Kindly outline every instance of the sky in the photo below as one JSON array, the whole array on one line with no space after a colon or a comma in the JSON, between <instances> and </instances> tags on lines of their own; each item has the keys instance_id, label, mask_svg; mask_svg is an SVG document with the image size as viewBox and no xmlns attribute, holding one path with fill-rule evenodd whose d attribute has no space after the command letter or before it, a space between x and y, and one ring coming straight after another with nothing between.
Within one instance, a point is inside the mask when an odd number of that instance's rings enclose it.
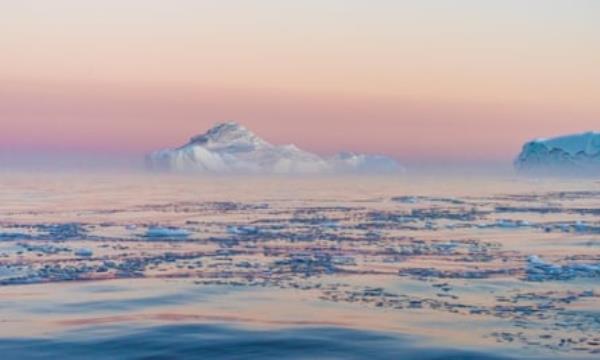
<instances>
[{"instance_id":1,"label":"sky","mask_svg":"<svg viewBox=\"0 0 600 360\"><path fill-rule=\"evenodd\" d=\"M314 0L292 1L270 0L113 0L91 1L69 0L0 0L0 158L68 153L137 156L158 148L178 146L218 122L236 120L274 144L292 143L325 156L343 150L389 154L404 162L509 162L516 156L523 142L533 138L600 129L600 1L588 0L416 1L388 0Z\"/></svg>"}]
</instances>

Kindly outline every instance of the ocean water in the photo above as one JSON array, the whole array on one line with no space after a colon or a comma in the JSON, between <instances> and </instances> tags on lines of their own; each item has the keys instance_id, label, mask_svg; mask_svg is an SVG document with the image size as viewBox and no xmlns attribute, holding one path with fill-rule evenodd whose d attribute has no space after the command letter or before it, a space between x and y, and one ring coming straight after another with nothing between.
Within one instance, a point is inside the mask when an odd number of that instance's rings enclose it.
<instances>
[{"instance_id":1,"label":"ocean water","mask_svg":"<svg viewBox=\"0 0 600 360\"><path fill-rule=\"evenodd\" d=\"M246 359L292 358L297 359L599 359L600 355L600 182L594 180L536 179L482 176L421 176L320 178L196 177L144 174L32 172L9 172L0 177L0 353L3 359L148 359L197 358Z\"/></svg>"}]
</instances>

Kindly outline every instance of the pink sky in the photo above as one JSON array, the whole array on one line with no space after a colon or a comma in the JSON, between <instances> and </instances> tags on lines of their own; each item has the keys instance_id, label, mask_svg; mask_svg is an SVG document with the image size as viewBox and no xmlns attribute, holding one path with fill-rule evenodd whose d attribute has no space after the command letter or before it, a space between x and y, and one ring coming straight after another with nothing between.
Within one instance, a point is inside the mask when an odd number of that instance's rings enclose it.
<instances>
[{"instance_id":1,"label":"pink sky","mask_svg":"<svg viewBox=\"0 0 600 360\"><path fill-rule=\"evenodd\" d=\"M291 143L326 155L343 149L388 154L407 161L503 161L513 159L523 142L533 137L600 129L600 26L597 20L600 4L593 1L502 1L493 5L475 1L377 1L339 0L298 2L225 0L221 2L136 0L91 2L56 0L51 2L23 0L3 3L0 15L0 151L12 153L66 151L140 154L160 147L180 145L218 121L236 120L274 143Z\"/></svg>"}]
</instances>

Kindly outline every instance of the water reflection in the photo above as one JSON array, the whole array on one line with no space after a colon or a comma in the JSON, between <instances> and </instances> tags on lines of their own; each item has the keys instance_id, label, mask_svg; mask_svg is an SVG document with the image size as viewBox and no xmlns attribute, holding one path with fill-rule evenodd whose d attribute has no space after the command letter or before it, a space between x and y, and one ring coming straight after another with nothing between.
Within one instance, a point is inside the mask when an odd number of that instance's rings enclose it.
<instances>
[{"instance_id":1,"label":"water reflection","mask_svg":"<svg viewBox=\"0 0 600 360\"><path fill-rule=\"evenodd\" d=\"M115 346L137 344L137 333L151 339L169 329L182 338L161 340L186 348L185 342L208 336L203 326L214 323L222 337L248 336L257 342L245 349L259 355L282 354L284 348L296 357L293 342L324 335L322 346L331 348L333 358L371 354L390 346L409 357L421 348L425 358L447 348L479 349L488 355L507 348L514 357L536 356L565 358L593 356L600 353L600 323L594 311L600 307L600 246L600 223L597 218L600 184L592 181L542 181L494 179L360 178L294 179L202 179L172 176L76 175L46 175L34 178L25 174L10 174L0 184L0 245L0 336L21 352L28 341L40 351L83 347L92 329L121 329L106 340ZM340 349L327 343L343 332L347 337L379 336L412 340L393 347L391 341L365 342L361 350L346 342ZM279 349L259 349L260 338L275 342ZM278 330L290 337L282 340L274 336ZM79 342L69 337L72 333L84 336Z\"/></svg>"},{"instance_id":2,"label":"water reflection","mask_svg":"<svg viewBox=\"0 0 600 360\"><path fill-rule=\"evenodd\" d=\"M76 334L66 334L58 338L50 339L8 339L0 340L0 350L5 358L33 359L38 358L85 359L104 359L109 358L132 359L186 358L253 359L390 359L394 358L422 360L435 359L510 359L506 357L483 352L466 351L444 348L416 348L409 339L382 333L326 327L314 328L267 330L251 330L213 325L171 325L141 328L98 328L88 331L80 331Z\"/></svg>"}]
</instances>

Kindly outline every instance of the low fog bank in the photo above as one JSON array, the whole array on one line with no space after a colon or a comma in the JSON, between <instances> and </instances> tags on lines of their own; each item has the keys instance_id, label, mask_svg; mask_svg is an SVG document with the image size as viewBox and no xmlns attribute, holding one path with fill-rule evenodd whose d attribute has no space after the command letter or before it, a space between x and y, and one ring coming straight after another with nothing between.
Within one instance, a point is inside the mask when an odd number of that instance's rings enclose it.
<instances>
[{"instance_id":1,"label":"low fog bank","mask_svg":"<svg viewBox=\"0 0 600 360\"><path fill-rule=\"evenodd\" d=\"M519 176L510 161L490 161L486 162L480 161L475 162L471 161L450 161L436 162L432 161L426 162L408 161L403 162L407 170L406 174L409 176L413 175L446 176L497 176L501 177L512 176Z\"/></svg>"},{"instance_id":2,"label":"low fog bank","mask_svg":"<svg viewBox=\"0 0 600 360\"><path fill-rule=\"evenodd\" d=\"M365 173L351 174L345 173L301 175L287 174L260 174L228 173L224 174L191 172L187 173L172 173L165 171L155 171L147 168L143 155L135 155L84 153L55 153L49 154L2 152L0 156L0 170L4 172L21 171L44 172L97 172L136 173L151 176L159 174L164 175L191 177L249 177L308 178L323 177L327 178L336 177L383 177L388 178L422 176L438 176L467 177L488 176L509 177L518 175L510 162L441 162L437 163L431 162L405 161L405 171L389 173Z\"/></svg>"},{"instance_id":3,"label":"low fog bank","mask_svg":"<svg viewBox=\"0 0 600 360\"><path fill-rule=\"evenodd\" d=\"M3 172L18 171L60 172L65 171L69 172L76 171L96 171L119 172L125 171L140 172L145 171L144 163L142 157L129 154L109 154L87 153L32 153L10 152L5 151L0 153L0 168Z\"/></svg>"}]
</instances>

